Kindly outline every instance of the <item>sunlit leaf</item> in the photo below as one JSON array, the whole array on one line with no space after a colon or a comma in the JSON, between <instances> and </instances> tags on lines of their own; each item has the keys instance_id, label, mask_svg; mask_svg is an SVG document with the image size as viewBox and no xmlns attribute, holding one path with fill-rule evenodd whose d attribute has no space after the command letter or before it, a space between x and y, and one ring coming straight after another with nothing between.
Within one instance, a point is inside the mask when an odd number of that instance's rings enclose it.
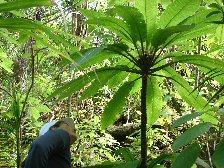
<instances>
[{"instance_id":1,"label":"sunlit leaf","mask_svg":"<svg viewBox=\"0 0 224 168\"><path fill-rule=\"evenodd\" d=\"M41 6L48 6L53 5L53 2L50 0L15 0L11 2L1 3L0 8L0 12L5 12L15 10L27 8Z\"/></svg>"},{"instance_id":2,"label":"sunlit leaf","mask_svg":"<svg viewBox=\"0 0 224 168\"><path fill-rule=\"evenodd\" d=\"M151 77L148 79L147 94L147 113L148 123L150 126L158 119L161 114L161 110L163 106L163 98L162 100L163 93L160 88L159 85L159 84L156 79L156 77Z\"/></svg>"},{"instance_id":3,"label":"sunlit leaf","mask_svg":"<svg viewBox=\"0 0 224 168\"><path fill-rule=\"evenodd\" d=\"M115 122L118 116L122 113L123 113L123 108L125 104L127 96L128 96L134 84L134 82L126 82L121 86L110 101L105 108L102 117L101 124L102 129L106 129L107 127Z\"/></svg>"},{"instance_id":4,"label":"sunlit leaf","mask_svg":"<svg viewBox=\"0 0 224 168\"><path fill-rule=\"evenodd\" d=\"M143 13L147 27L147 44L149 44L154 33L156 29L157 16L158 10L158 0L137 0L136 3L136 7Z\"/></svg>"},{"instance_id":5,"label":"sunlit leaf","mask_svg":"<svg viewBox=\"0 0 224 168\"><path fill-rule=\"evenodd\" d=\"M195 1L189 0L176 0L168 6L164 12L163 12L161 16L158 24L160 28L164 28L172 26L175 26L181 22L188 17L192 15L196 12L199 7L200 3L200 0L193 0Z\"/></svg>"},{"instance_id":6,"label":"sunlit leaf","mask_svg":"<svg viewBox=\"0 0 224 168\"><path fill-rule=\"evenodd\" d=\"M206 132L210 130L209 129L213 126L209 123L201 123L199 124L194 126L190 128L178 137L174 142L172 146L172 148L175 152L176 151L180 148L192 142L192 141Z\"/></svg>"},{"instance_id":7,"label":"sunlit leaf","mask_svg":"<svg viewBox=\"0 0 224 168\"><path fill-rule=\"evenodd\" d=\"M193 119L201 115L201 114L196 112L194 113L185 115L178 119L174 121L173 125L172 126L173 128L178 127L183 124L184 124L188 121Z\"/></svg>"}]
</instances>

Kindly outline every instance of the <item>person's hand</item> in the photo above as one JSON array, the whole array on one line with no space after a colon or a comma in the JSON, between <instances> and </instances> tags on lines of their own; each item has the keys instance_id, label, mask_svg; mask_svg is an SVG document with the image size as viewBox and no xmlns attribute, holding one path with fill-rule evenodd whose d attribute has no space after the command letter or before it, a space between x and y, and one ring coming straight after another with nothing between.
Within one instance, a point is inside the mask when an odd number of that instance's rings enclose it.
<instances>
[{"instance_id":1,"label":"person's hand","mask_svg":"<svg viewBox=\"0 0 224 168\"><path fill-rule=\"evenodd\" d=\"M70 144L73 144L77 139L78 138L76 132L75 128L71 128L70 126L65 123L61 124L58 128L66 131L66 133L67 131L70 137Z\"/></svg>"}]
</instances>

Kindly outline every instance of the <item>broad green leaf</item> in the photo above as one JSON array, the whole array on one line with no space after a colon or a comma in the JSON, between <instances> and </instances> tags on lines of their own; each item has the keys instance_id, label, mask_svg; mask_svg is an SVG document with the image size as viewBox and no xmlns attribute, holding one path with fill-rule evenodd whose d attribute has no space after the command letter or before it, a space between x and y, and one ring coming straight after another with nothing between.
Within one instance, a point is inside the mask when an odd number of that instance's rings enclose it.
<instances>
[{"instance_id":1,"label":"broad green leaf","mask_svg":"<svg viewBox=\"0 0 224 168\"><path fill-rule=\"evenodd\" d=\"M102 115L101 125L102 129L106 129L107 127L115 122L118 116L122 113L123 113L123 108L125 104L126 99L129 94L129 93L134 85L134 82L127 82L123 84L114 95L112 99L107 105L104 110L103 114Z\"/></svg>"},{"instance_id":2,"label":"broad green leaf","mask_svg":"<svg viewBox=\"0 0 224 168\"><path fill-rule=\"evenodd\" d=\"M40 116L40 112L36 107L32 107L29 109L29 113L30 117L32 117L36 122L37 120Z\"/></svg>"},{"instance_id":3,"label":"broad green leaf","mask_svg":"<svg viewBox=\"0 0 224 168\"><path fill-rule=\"evenodd\" d=\"M134 44L138 41L143 45L143 41L144 43L146 40L146 36L147 32L146 25L143 14L138 11L138 9L130 6L116 6L107 12L113 16L114 15L122 18L128 26L128 33L129 31Z\"/></svg>"},{"instance_id":4,"label":"broad green leaf","mask_svg":"<svg viewBox=\"0 0 224 168\"><path fill-rule=\"evenodd\" d=\"M212 34L214 34L218 25L206 23L207 24L197 25L192 29L190 31L186 31L183 33L181 33L176 37L175 38L176 43L178 41L188 40L191 39L205 35Z\"/></svg>"},{"instance_id":5,"label":"broad green leaf","mask_svg":"<svg viewBox=\"0 0 224 168\"><path fill-rule=\"evenodd\" d=\"M52 112L52 110L48 108L49 107L43 104L39 104L36 108L39 112L47 113Z\"/></svg>"},{"instance_id":6,"label":"broad green leaf","mask_svg":"<svg viewBox=\"0 0 224 168\"><path fill-rule=\"evenodd\" d=\"M93 71L92 71L75 79L71 80L71 81L66 83L62 86L54 91L50 97L48 98L51 98L55 96L59 96L59 99L62 99L69 96L78 91L95 79L99 78L99 76L103 75L103 76L109 72L104 69L104 68Z\"/></svg>"},{"instance_id":7,"label":"broad green leaf","mask_svg":"<svg viewBox=\"0 0 224 168\"><path fill-rule=\"evenodd\" d=\"M4 52L0 50L0 67L1 67L5 70L10 73L13 73L12 70L13 61L7 57L6 53L4 53Z\"/></svg>"},{"instance_id":8,"label":"broad green leaf","mask_svg":"<svg viewBox=\"0 0 224 168\"><path fill-rule=\"evenodd\" d=\"M88 61L88 63L93 59L96 57L103 57L103 59L105 59L107 55L106 54L105 52L105 56L103 55L98 56L98 54L102 52L103 51L105 47L97 47L95 48L90 48L86 50L82 51L81 50L81 54L83 51L83 53L82 57L81 57L77 59L76 60L76 64L80 65L78 66L82 66L82 65L87 63ZM89 65L91 65L90 63Z\"/></svg>"},{"instance_id":9,"label":"broad green leaf","mask_svg":"<svg viewBox=\"0 0 224 168\"><path fill-rule=\"evenodd\" d=\"M200 166L204 167L205 168L210 168L209 164L205 162L205 161L198 157L196 160L197 165Z\"/></svg>"},{"instance_id":10,"label":"broad green leaf","mask_svg":"<svg viewBox=\"0 0 224 168\"><path fill-rule=\"evenodd\" d=\"M184 100L190 105L194 107L197 111L202 112L200 111L205 111L205 109L204 109L207 103L206 99L199 95L200 94L196 91L195 91L192 93L193 90L186 80L172 68L170 67L166 68L165 68L163 72L164 72L167 77L170 77L175 87L180 95L183 99ZM208 106L207 105L206 110L211 109L212 108Z\"/></svg>"},{"instance_id":11,"label":"broad green leaf","mask_svg":"<svg viewBox=\"0 0 224 168\"><path fill-rule=\"evenodd\" d=\"M108 87L113 88L121 84L122 82L123 84L123 81L127 78L128 74L125 72L120 72L114 75L114 76L109 79L108 84L107 82Z\"/></svg>"},{"instance_id":12,"label":"broad green leaf","mask_svg":"<svg viewBox=\"0 0 224 168\"><path fill-rule=\"evenodd\" d=\"M170 4L167 8L162 14L159 21L158 25L160 28L164 28L172 26L175 26L190 16L192 16L198 9L200 4L200 0L175 0L174 2Z\"/></svg>"},{"instance_id":13,"label":"broad green leaf","mask_svg":"<svg viewBox=\"0 0 224 168\"><path fill-rule=\"evenodd\" d=\"M173 151L177 151L180 148L192 142L192 141L206 132L210 130L209 129L213 126L211 124L207 122L208 123L201 123L192 127L187 130L177 138L174 142L172 146Z\"/></svg>"},{"instance_id":14,"label":"broad green leaf","mask_svg":"<svg viewBox=\"0 0 224 168\"><path fill-rule=\"evenodd\" d=\"M109 0L109 5L112 5L110 6L115 5L121 5L125 3L127 3L131 1L134 1L132 0Z\"/></svg>"},{"instance_id":15,"label":"broad green leaf","mask_svg":"<svg viewBox=\"0 0 224 168\"><path fill-rule=\"evenodd\" d=\"M195 14L190 17L189 17L182 22L180 23L184 25L195 24L202 26L204 26L208 24L210 24L208 23L215 20L219 20L222 16L222 14L220 14L208 17L209 13L213 12L215 10L209 9L206 7L200 7L200 8Z\"/></svg>"},{"instance_id":16,"label":"broad green leaf","mask_svg":"<svg viewBox=\"0 0 224 168\"><path fill-rule=\"evenodd\" d=\"M15 29L27 29L31 30L32 29L37 29L35 30L41 29L41 28L40 24L37 24L37 23L27 19L17 18L11 18L7 19L0 19L0 28Z\"/></svg>"},{"instance_id":17,"label":"broad green leaf","mask_svg":"<svg viewBox=\"0 0 224 168\"><path fill-rule=\"evenodd\" d=\"M165 43L167 41L171 41L171 40L167 38L171 37L174 38L173 35L179 33L189 30L193 29L194 26L190 25L177 25L179 26L174 26L163 29L160 29L156 30L155 34L153 35L151 43L152 43L152 47L153 46L156 48L161 45Z\"/></svg>"},{"instance_id":18,"label":"broad green leaf","mask_svg":"<svg viewBox=\"0 0 224 168\"><path fill-rule=\"evenodd\" d=\"M153 168L158 164L159 164L163 161L168 159L171 155L172 154L161 154L161 155L154 159L149 163L148 168Z\"/></svg>"},{"instance_id":19,"label":"broad green leaf","mask_svg":"<svg viewBox=\"0 0 224 168\"><path fill-rule=\"evenodd\" d=\"M212 157L212 160L214 164L216 167L217 168L223 168L224 164L224 158L223 160L224 156L224 140L222 140L218 145L216 148L216 149Z\"/></svg>"},{"instance_id":20,"label":"broad green leaf","mask_svg":"<svg viewBox=\"0 0 224 168\"><path fill-rule=\"evenodd\" d=\"M10 32L5 29L0 29L0 36L7 40L9 42L13 44L19 45L18 41L13 37L14 36L10 34Z\"/></svg>"},{"instance_id":21,"label":"broad green leaf","mask_svg":"<svg viewBox=\"0 0 224 168\"><path fill-rule=\"evenodd\" d=\"M154 124L161 114L161 110L163 106L163 100L162 98L163 94L159 86L159 83L157 82L156 77L151 77L148 79L147 94L147 113L148 123L151 127L152 124Z\"/></svg>"},{"instance_id":22,"label":"broad green leaf","mask_svg":"<svg viewBox=\"0 0 224 168\"><path fill-rule=\"evenodd\" d=\"M172 128L178 127L183 124L184 124L188 121L194 119L202 114L195 112L195 113L184 115L186 116L183 116L180 118L174 121L173 125L172 123Z\"/></svg>"},{"instance_id":23,"label":"broad green leaf","mask_svg":"<svg viewBox=\"0 0 224 168\"><path fill-rule=\"evenodd\" d=\"M111 71L119 73L119 72L124 71L129 71L135 73L135 70L130 69L129 67L123 66L117 66L113 67L106 67L98 69L94 71L92 71L75 79L71 80L71 81L64 84L53 92L48 98L49 99L53 97L58 96L58 98L59 100L64 99L64 98L69 96L78 91L95 79L100 78L101 75L105 76L104 75Z\"/></svg>"},{"instance_id":24,"label":"broad green leaf","mask_svg":"<svg viewBox=\"0 0 224 168\"><path fill-rule=\"evenodd\" d=\"M0 8L0 12L5 12L15 10L28 8L32 7L43 6L48 6L53 5L52 1L50 0L15 0L11 2L1 3Z\"/></svg>"},{"instance_id":25,"label":"broad green leaf","mask_svg":"<svg viewBox=\"0 0 224 168\"><path fill-rule=\"evenodd\" d=\"M112 31L123 38L124 40L128 41L132 41L132 36L130 32L129 31L128 25L120 19L109 16L104 16L106 17L102 17L95 19L88 19L87 22L89 24L93 24L99 26L101 26L108 29Z\"/></svg>"},{"instance_id":26,"label":"broad green leaf","mask_svg":"<svg viewBox=\"0 0 224 168\"><path fill-rule=\"evenodd\" d=\"M129 161L134 161L134 159L135 161L134 156L128 148L124 147L125 148L121 148L115 151L117 152L114 152L118 155L121 155L124 159L124 160L128 162Z\"/></svg>"},{"instance_id":27,"label":"broad green leaf","mask_svg":"<svg viewBox=\"0 0 224 168\"><path fill-rule=\"evenodd\" d=\"M134 94L138 92L140 92L142 84L142 83L141 79L138 79L135 83L130 93L130 94Z\"/></svg>"},{"instance_id":28,"label":"broad green leaf","mask_svg":"<svg viewBox=\"0 0 224 168\"><path fill-rule=\"evenodd\" d=\"M158 10L158 0L137 0L136 5L137 8L143 13L147 27L147 45L149 44L154 33L156 29L156 25Z\"/></svg>"},{"instance_id":29,"label":"broad green leaf","mask_svg":"<svg viewBox=\"0 0 224 168\"><path fill-rule=\"evenodd\" d=\"M91 85L87 87L81 95L80 99L78 100L80 101L85 99L91 96L92 96L97 93L98 90L104 86L113 75L115 75L116 72L114 71L110 71L108 72L103 74L99 76L92 82L91 81Z\"/></svg>"},{"instance_id":30,"label":"broad green leaf","mask_svg":"<svg viewBox=\"0 0 224 168\"><path fill-rule=\"evenodd\" d=\"M224 61L220 60L221 59L216 59L208 57L204 55L183 55L181 56L173 57L173 60L181 63L187 63L192 64L203 67L210 69L212 69L219 70L224 72Z\"/></svg>"},{"instance_id":31,"label":"broad green leaf","mask_svg":"<svg viewBox=\"0 0 224 168\"><path fill-rule=\"evenodd\" d=\"M168 67L169 68L165 68L164 71L163 71L166 76L171 78L172 81L179 94L182 98L184 100L190 105L195 108L198 112L207 112L201 115L201 119L205 122L210 122L214 124L217 124L218 120L213 116L215 116L213 108L209 105L206 99L200 95L198 91L193 89L184 78L173 69L174 68Z\"/></svg>"},{"instance_id":32,"label":"broad green leaf","mask_svg":"<svg viewBox=\"0 0 224 168\"><path fill-rule=\"evenodd\" d=\"M220 24L220 26L219 24L216 30L216 34L215 32L216 37L221 44L224 40L224 24Z\"/></svg>"},{"instance_id":33,"label":"broad green leaf","mask_svg":"<svg viewBox=\"0 0 224 168\"><path fill-rule=\"evenodd\" d=\"M183 167L183 162L184 164L184 168L191 168L192 166L195 162L198 156L200 155L201 149L199 145L195 143L196 144L193 144L189 146L180 153L174 161L172 165L172 168L178 168Z\"/></svg>"},{"instance_id":34,"label":"broad green leaf","mask_svg":"<svg viewBox=\"0 0 224 168\"><path fill-rule=\"evenodd\" d=\"M42 26L42 29L49 38L54 41L55 44L59 47L63 46L64 47L71 52L78 52L79 50L78 48L73 45L75 44L73 44L65 38L64 37L61 32L58 32L58 30L55 30L51 28L44 26Z\"/></svg>"},{"instance_id":35,"label":"broad green leaf","mask_svg":"<svg viewBox=\"0 0 224 168\"><path fill-rule=\"evenodd\" d=\"M138 160L133 160L135 161L124 162L116 161L118 162L113 162L107 161L99 165L89 166L86 168L138 168L138 167L140 163Z\"/></svg>"}]
</instances>

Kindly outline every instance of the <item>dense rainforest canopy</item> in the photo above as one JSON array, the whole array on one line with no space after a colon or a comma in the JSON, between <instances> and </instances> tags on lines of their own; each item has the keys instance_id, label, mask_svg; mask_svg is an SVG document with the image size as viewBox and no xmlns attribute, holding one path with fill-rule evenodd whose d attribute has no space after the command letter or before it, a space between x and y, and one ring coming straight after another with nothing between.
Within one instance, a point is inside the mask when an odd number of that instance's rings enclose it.
<instances>
[{"instance_id":1,"label":"dense rainforest canopy","mask_svg":"<svg viewBox=\"0 0 224 168\"><path fill-rule=\"evenodd\" d=\"M224 162L224 46L224 1L218 0L74 0L0 0L0 167L15 167L19 168L26 157L31 144L39 135L39 131L43 124L52 120L58 120L65 117L70 117L74 119L79 138L71 148L73 167L128 168L163 168L167 167L178 168L224 168Z\"/></svg>"}]
</instances>

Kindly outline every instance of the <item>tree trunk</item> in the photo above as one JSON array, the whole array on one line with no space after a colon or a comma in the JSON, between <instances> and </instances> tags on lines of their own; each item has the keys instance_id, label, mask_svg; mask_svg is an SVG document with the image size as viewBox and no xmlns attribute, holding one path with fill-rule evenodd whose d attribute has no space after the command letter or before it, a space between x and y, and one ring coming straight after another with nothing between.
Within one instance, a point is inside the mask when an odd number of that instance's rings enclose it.
<instances>
[{"instance_id":1,"label":"tree trunk","mask_svg":"<svg viewBox=\"0 0 224 168\"><path fill-rule=\"evenodd\" d=\"M148 167L147 166L147 134L146 136L147 128L147 117L146 104L146 100L147 84L147 76L145 73L142 77L142 81L141 98L141 166L139 167L144 168Z\"/></svg>"}]
</instances>

